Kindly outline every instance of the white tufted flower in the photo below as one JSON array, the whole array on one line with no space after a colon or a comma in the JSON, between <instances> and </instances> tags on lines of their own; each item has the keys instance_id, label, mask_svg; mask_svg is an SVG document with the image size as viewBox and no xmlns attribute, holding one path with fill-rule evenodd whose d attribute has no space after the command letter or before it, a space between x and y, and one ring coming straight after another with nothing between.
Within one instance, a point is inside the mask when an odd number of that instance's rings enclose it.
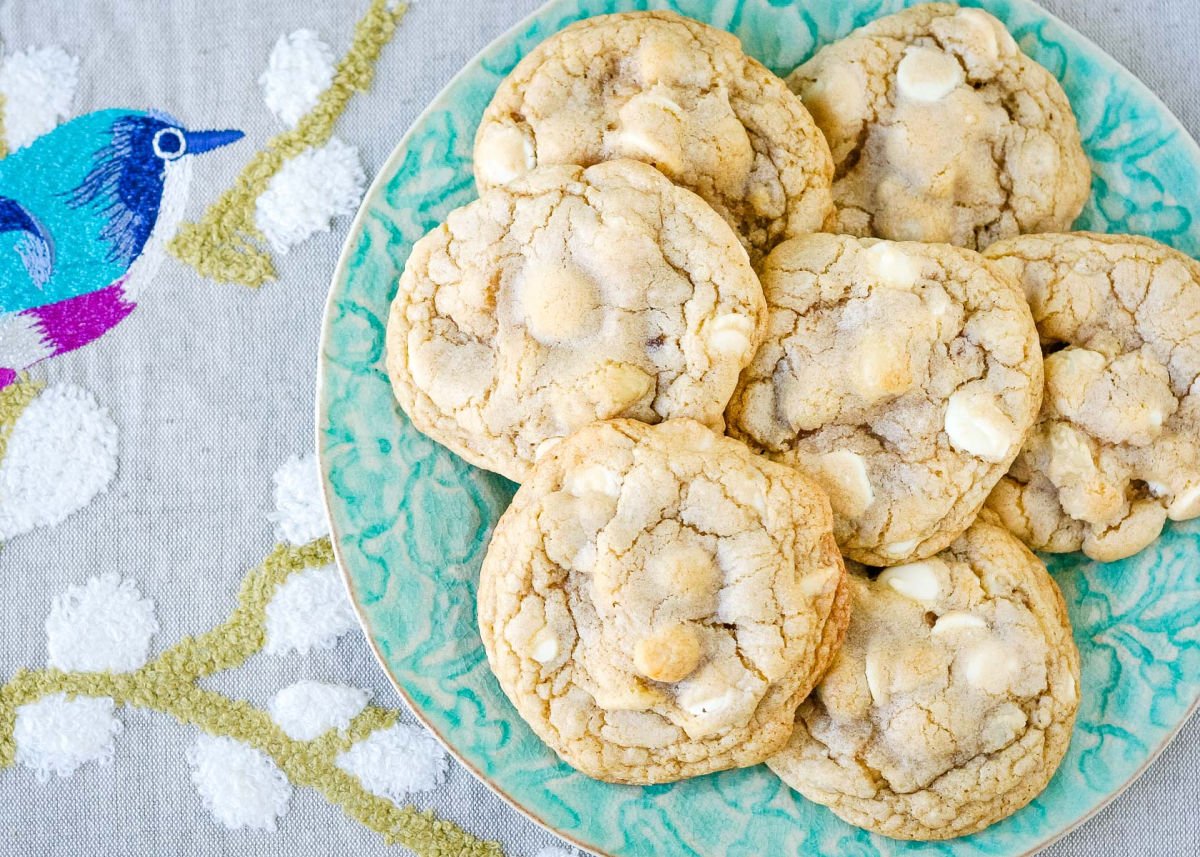
<instances>
[{"instance_id":1,"label":"white tufted flower","mask_svg":"<svg viewBox=\"0 0 1200 857\"><path fill-rule=\"evenodd\" d=\"M331 85L334 74L334 56L329 46L321 40L316 32L305 28L280 37L271 51L266 71L259 78L265 103L272 113L289 127L295 127L302 117L315 106L320 96Z\"/></svg>"},{"instance_id":2,"label":"white tufted flower","mask_svg":"<svg viewBox=\"0 0 1200 857\"><path fill-rule=\"evenodd\" d=\"M276 537L292 545L302 545L329 534L329 528L321 497L321 486L317 458L311 453L301 457L291 456L273 475L275 511L267 516L276 526Z\"/></svg>"},{"instance_id":3,"label":"white tufted flower","mask_svg":"<svg viewBox=\"0 0 1200 857\"><path fill-rule=\"evenodd\" d=\"M358 778L364 787L373 794L400 803L409 793L429 791L439 786L445 781L448 767L447 755L439 743L428 733L419 727L398 723L386 729L379 730L340 754L335 761L340 769Z\"/></svg>"},{"instance_id":4,"label":"white tufted flower","mask_svg":"<svg viewBox=\"0 0 1200 857\"><path fill-rule=\"evenodd\" d=\"M308 149L286 162L274 176L256 202L255 223L276 252L282 254L317 233L329 231L334 218L353 214L357 209L365 187L366 177L360 162L357 149L334 137L324 147Z\"/></svg>"},{"instance_id":5,"label":"white tufted flower","mask_svg":"<svg viewBox=\"0 0 1200 857\"><path fill-rule=\"evenodd\" d=\"M35 772L39 781L46 782L52 773L65 778L87 762L110 763L113 757L115 736L121 733L122 725L114 715L114 700L108 697L83 697L69 698L65 693L56 693L17 708L13 737L16 744L16 761Z\"/></svg>"},{"instance_id":6,"label":"white tufted flower","mask_svg":"<svg viewBox=\"0 0 1200 857\"><path fill-rule=\"evenodd\" d=\"M282 689L273 697L268 706L272 718L290 738L300 741L311 741L333 728L345 730L366 705L370 696L369 692L355 688L312 681L301 681Z\"/></svg>"},{"instance_id":7,"label":"white tufted flower","mask_svg":"<svg viewBox=\"0 0 1200 857\"><path fill-rule=\"evenodd\" d=\"M274 832L277 820L287 812L293 787L273 761L260 751L228 737L201 734L185 754L191 770L191 778L204 805L218 822L231 829L247 828Z\"/></svg>"},{"instance_id":8,"label":"white tufted flower","mask_svg":"<svg viewBox=\"0 0 1200 857\"><path fill-rule=\"evenodd\" d=\"M58 46L15 53L0 63L0 93L4 98L4 134L9 148L15 150L29 144L42 135L54 129L58 123L69 115L78 81L78 60L68 55Z\"/></svg>"},{"instance_id":9,"label":"white tufted flower","mask_svg":"<svg viewBox=\"0 0 1200 857\"><path fill-rule=\"evenodd\" d=\"M338 638L357 627L357 620L335 566L327 566L305 569L292 575L278 587L265 611L266 642L263 651L275 655L283 655L293 651L303 655L316 648L329 649L336 645Z\"/></svg>"},{"instance_id":10,"label":"white tufted flower","mask_svg":"<svg viewBox=\"0 0 1200 857\"><path fill-rule=\"evenodd\" d=\"M66 671L93 672L129 672L145 664L151 638L159 630L153 601L143 598L134 581L109 573L98 578L92 577L84 586L71 586L64 595L55 598L45 625L47 636L49 666Z\"/></svg>"},{"instance_id":11,"label":"white tufted flower","mask_svg":"<svg viewBox=\"0 0 1200 857\"><path fill-rule=\"evenodd\" d=\"M90 393L72 384L58 384L45 390L20 413L9 435L6 452L0 463L0 542L39 527L56 525L86 505L109 485L117 470L117 428L106 409L101 407Z\"/></svg>"}]
</instances>

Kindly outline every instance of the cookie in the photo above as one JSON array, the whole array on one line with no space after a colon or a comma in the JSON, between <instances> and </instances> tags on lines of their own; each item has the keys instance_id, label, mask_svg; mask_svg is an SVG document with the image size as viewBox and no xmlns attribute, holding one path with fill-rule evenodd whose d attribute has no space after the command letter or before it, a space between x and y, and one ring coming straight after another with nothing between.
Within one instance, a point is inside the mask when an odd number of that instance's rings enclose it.
<instances>
[{"instance_id":1,"label":"cookie","mask_svg":"<svg viewBox=\"0 0 1200 857\"><path fill-rule=\"evenodd\" d=\"M673 417L690 417L720 428L724 407L760 340L765 314L761 289L741 245L726 223L697 196L676 186L648 165L626 160L591 167L557 166L542 168L451 213L446 222L416 243L407 262L389 317L386 360L395 395L415 427L476 465L522 482L536 458L573 430L595 419L629 417L651 423Z\"/></svg>"},{"instance_id":2,"label":"cookie","mask_svg":"<svg viewBox=\"0 0 1200 857\"><path fill-rule=\"evenodd\" d=\"M768 330L764 344L742 376L726 414L729 432L772 458L810 472L831 494L838 542L846 556L871 565L891 565L936 554L963 532L1014 459L1036 417L1042 393L1041 355L1030 310L1013 283L999 278L978 253L960 248L816 234L783 243L765 260L760 273L768 304Z\"/></svg>"},{"instance_id":3,"label":"cookie","mask_svg":"<svg viewBox=\"0 0 1200 857\"><path fill-rule=\"evenodd\" d=\"M830 143L836 169L834 191L838 232L891 239L949 243L976 249L1021 233L1067 230L1080 212L1090 190L1090 169L1070 105L1054 75L1023 54L1001 22L982 10L932 2L876 20L821 50L788 78Z\"/></svg>"},{"instance_id":4,"label":"cookie","mask_svg":"<svg viewBox=\"0 0 1200 857\"><path fill-rule=\"evenodd\" d=\"M1200 322L1200 262L1145 237L1078 234L1025 236L993 245L986 253L1022 283L1047 353L1045 361L1046 393L1038 424L1009 473L996 488L987 504L1033 549L1056 552L1081 550L1094 560L1109 561L1131 556L1158 537L1166 520L1186 520L1200 516Z\"/></svg>"},{"instance_id":5,"label":"cookie","mask_svg":"<svg viewBox=\"0 0 1200 857\"><path fill-rule=\"evenodd\" d=\"M1079 659L1060 592L1042 563L986 513L946 551L925 561L888 569L873 580L851 571L852 617L844 644L827 675L798 710L796 729L786 749L767 763L789 785L852 824L886 836L904 839L945 839L974 833L1019 810L1045 788L1068 749L1079 698Z\"/></svg>"},{"instance_id":6,"label":"cookie","mask_svg":"<svg viewBox=\"0 0 1200 857\"><path fill-rule=\"evenodd\" d=\"M474 153L475 176L481 190L498 186L526 173L537 164L591 164L617 158L633 158L656 166L675 182L696 192L732 224L756 259L785 237L822 228L832 216L832 166L828 146L800 101L779 78L745 54L735 36L673 13L654 11L592 17L569 26L532 50L500 85L478 128Z\"/></svg>"},{"instance_id":7,"label":"cookie","mask_svg":"<svg viewBox=\"0 0 1200 857\"><path fill-rule=\"evenodd\" d=\"M592 778L647 785L758 763L783 746L792 730L795 708L825 670L845 630L848 605L844 568L833 539L828 502L821 490L796 471L771 462L692 420L671 420L655 426L620 420L589 425L554 448L536 467L498 523L481 571L478 602L480 631L493 673L524 720L563 760Z\"/></svg>"}]
</instances>

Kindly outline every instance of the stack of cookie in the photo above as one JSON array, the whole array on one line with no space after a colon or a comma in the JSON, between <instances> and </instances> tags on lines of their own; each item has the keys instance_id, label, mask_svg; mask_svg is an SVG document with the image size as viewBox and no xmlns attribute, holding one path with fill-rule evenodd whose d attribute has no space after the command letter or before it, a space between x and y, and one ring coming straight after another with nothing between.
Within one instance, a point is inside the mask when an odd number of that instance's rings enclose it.
<instances>
[{"instance_id":1,"label":"stack of cookie","mask_svg":"<svg viewBox=\"0 0 1200 857\"><path fill-rule=\"evenodd\" d=\"M784 82L745 55L735 37L670 13L633 13L582 20L541 44L503 82L478 129L474 164L481 195L416 244L401 279L388 327L388 368L397 398L415 426L471 462L523 484L495 531L478 586L480 630L493 672L523 718L564 761L593 777L622 783L657 783L763 762L797 790L854 824L897 838L939 839L972 833L1018 810L1046 786L1067 749L1079 699L1079 662L1060 593L1031 548L1116 560L1148 545L1165 523L1200 515L1200 264L1145 238L1066 233L1089 194L1090 174L1071 107L1054 77L1023 54L1001 24L983 11L930 3L878 20L821 51Z\"/></svg>"}]
</instances>

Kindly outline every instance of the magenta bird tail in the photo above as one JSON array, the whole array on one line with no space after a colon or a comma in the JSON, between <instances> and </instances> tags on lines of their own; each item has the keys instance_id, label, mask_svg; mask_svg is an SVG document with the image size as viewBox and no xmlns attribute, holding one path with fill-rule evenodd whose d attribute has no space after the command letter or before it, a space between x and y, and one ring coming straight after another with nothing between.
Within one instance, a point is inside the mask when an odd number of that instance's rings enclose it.
<instances>
[{"instance_id":1,"label":"magenta bird tail","mask_svg":"<svg viewBox=\"0 0 1200 857\"><path fill-rule=\"evenodd\" d=\"M126 299L122 279L105 288L62 301L27 310L26 314L36 319L36 326L42 334L52 356L72 351L95 340L124 320L134 309L136 305Z\"/></svg>"},{"instance_id":2,"label":"magenta bird tail","mask_svg":"<svg viewBox=\"0 0 1200 857\"><path fill-rule=\"evenodd\" d=\"M33 308L8 316L0 316L0 390L11 385L21 372L45 359L77 349L95 340L125 319L135 309L135 304L125 298L122 279L103 289L55 303Z\"/></svg>"}]
</instances>

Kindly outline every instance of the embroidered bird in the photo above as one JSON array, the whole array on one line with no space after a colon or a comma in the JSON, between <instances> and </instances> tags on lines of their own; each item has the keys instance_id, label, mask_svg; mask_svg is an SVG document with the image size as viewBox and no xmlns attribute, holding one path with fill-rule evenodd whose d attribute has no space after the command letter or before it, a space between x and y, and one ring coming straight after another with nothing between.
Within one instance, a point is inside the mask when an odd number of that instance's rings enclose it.
<instances>
[{"instance_id":1,"label":"embroidered bird","mask_svg":"<svg viewBox=\"0 0 1200 857\"><path fill-rule=\"evenodd\" d=\"M46 358L74 350L98 338L132 313L141 290L153 277L183 216L191 177L192 157L242 139L243 133L235 130L191 131L166 113L111 109L87 114L62 125L0 161L0 389L12 383L20 371Z\"/></svg>"}]
</instances>

